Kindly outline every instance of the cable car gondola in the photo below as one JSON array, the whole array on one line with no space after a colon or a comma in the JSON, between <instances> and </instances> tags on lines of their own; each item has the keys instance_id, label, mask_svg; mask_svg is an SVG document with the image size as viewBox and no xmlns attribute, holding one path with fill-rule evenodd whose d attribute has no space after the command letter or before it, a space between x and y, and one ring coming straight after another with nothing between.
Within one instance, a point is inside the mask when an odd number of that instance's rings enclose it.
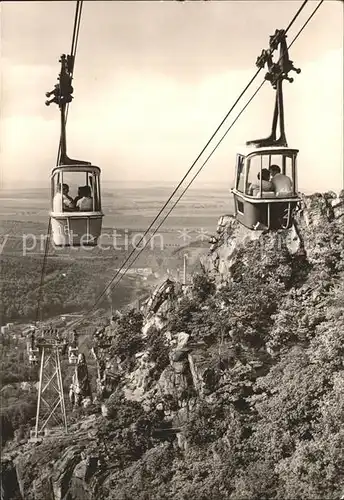
<instances>
[{"instance_id":1,"label":"cable car gondola","mask_svg":"<svg viewBox=\"0 0 344 500\"><path fill-rule=\"evenodd\" d=\"M38 364L39 351L38 348L33 348L35 349L29 348L29 363L34 366Z\"/></svg>"},{"instance_id":2,"label":"cable car gondola","mask_svg":"<svg viewBox=\"0 0 344 500\"><path fill-rule=\"evenodd\" d=\"M103 214L101 210L100 191L100 168L92 165L87 166L81 165L61 165L52 169L51 180L51 212L50 212L53 241L56 246L96 246L99 237L101 233ZM84 184L81 191L89 193L86 201L90 206L83 210L78 209L77 204L74 200L69 198L69 192L70 186L66 178L71 176L76 173L79 178L84 178ZM64 196L75 205L71 208L63 202Z\"/></svg>"},{"instance_id":3,"label":"cable car gondola","mask_svg":"<svg viewBox=\"0 0 344 500\"><path fill-rule=\"evenodd\" d=\"M31 329L28 335L27 345L27 349L29 361L30 365L34 366L38 364L39 352L39 350L35 342L35 328L31 328Z\"/></svg>"},{"instance_id":4,"label":"cable car gondola","mask_svg":"<svg viewBox=\"0 0 344 500\"><path fill-rule=\"evenodd\" d=\"M69 364L76 364L78 359L78 353L79 355L78 348L74 348L71 346L69 346L68 353L68 358Z\"/></svg>"},{"instance_id":5,"label":"cable car gondola","mask_svg":"<svg viewBox=\"0 0 344 500\"><path fill-rule=\"evenodd\" d=\"M300 199L297 193L297 187L296 162L298 150L285 147L262 147L253 149L249 148L242 154L237 154L236 173L236 184L232 191L234 196L235 212L236 220L248 228L256 230L266 229L270 230L289 229L292 225L294 212ZM289 193L276 194L274 190L263 190L264 172L269 171L272 165L281 165L281 173L288 176L291 181L291 189ZM256 184L253 179L257 179Z\"/></svg>"},{"instance_id":6,"label":"cable car gondola","mask_svg":"<svg viewBox=\"0 0 344 500\"><path fill-rule=\"evenodd\" d=\"M78 335L76 331L77 330L73 330L72 335L72 340L69 346L68 351L68 356L69 364L77 364L79 352L78 347Z\"/></svg>"},{"instance_id":7,"label":"cable car gondola","mask_svg":"<svg viewBox=\"0 0 344 500\"><path fill-rule=\"evenodd\" d=\"M283 80L293 81L288 75L289 71L301 72L295 68L289 58L285 30L276 30L275 34L270 37L270 47L268 51L263 50L256 63L259 68L263 68L266 62L269 70L265 77L272 85L276 92L275 108L274 112L271 135L267 138L250 141L246 142L246 151L237 155L235 178L235 186L231 189L234 199L234 211L236 219L243 225L250 229L257 230L270 230L289 229L292 225L295 210L301 200L297 190L297 159L298 149L289 148L287 142L285 133L282 85ZM280 57L277 63L272 63L272 52L280 45ZM278 180L286 185L282 190L275 189ZM276 140L276 131L278 118L280 125L280 137ZM270 178L271 173L279 174Z\"/></svg>"},{"instance_id":8,"label":"cable car gondola","mask_svg":"<svg viewBox=\"0 0 344 500\"><path fill-rule=\"evenodd\" d=\"M58 104L61 114L61 134L58 164L51 172L51 209L50 216L53 241L56 246L96 246L101 232L103 214L101 208L100 177L101 172L99 167L85 161L72 159L67 156L66 147L66 108L72 99L73 87L71 86L74 61L74 56L62 55L60 59L61 65L59 80L53 91L46 93L47 97L54 96L51 100L45 102L47 106L53 103ZM74 197L70 196L75 188Z\"/></svg>"}]
</instances>

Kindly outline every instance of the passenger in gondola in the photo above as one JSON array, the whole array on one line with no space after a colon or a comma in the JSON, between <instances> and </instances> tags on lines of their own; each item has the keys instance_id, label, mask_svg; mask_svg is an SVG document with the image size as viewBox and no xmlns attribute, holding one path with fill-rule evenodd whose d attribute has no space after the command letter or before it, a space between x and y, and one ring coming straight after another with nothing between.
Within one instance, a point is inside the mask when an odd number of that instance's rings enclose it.
<instances>
[{"instance_id":1,"label":"passenger in gondola","mask_svg":"<svg viewBox=\"0 0 344 500\"><path fill-rule=\"evenodd\" d=\"M75 206L77 206L77 202L83 197L82 192L83 187L79 187L78 190L78 195L74 198L74 202Z\"/></svg>"},{"instance_id":2,"label":"passenger in gondola","mask_svg":"<svg viewBox=\"0 0 344 500\"><path fill-rule=\"evenodd\" d=\"M61 192L61 186L59 183L57 186L57 191L54 197L53 202L53 211L56 212L60 212L62 206L62 211L75 211L75 207L73 199L69 196L69 187L67 184L63 184L62 195Z\"/></svg>"},{"instance_id":3,"label":"passenger in gondola","mask_svg":"<svg viewBox=\"0 0 344 500\"><path fill-rule=\"evenodd\" d=\"M270 165L269 169L271 177L271 182L273 186L273 190L274 190L277 197L287 197L293 195L293 185L291 179L287 176L281 173L281 168L277 165Z\"/></svg>"},{"instance_id":4,"label":"passenger in gondola","mask_svg":"<svg viewBox=\"0 0 344 500\"><path fill-rule=\"evenodd\" d=\"M86 211L88 212L93 210L93 199L91 195L91 190L89 186L85 186L78 188L80 189L80 193L82 197L77 201L76 205L79 211Z\"/></svg>"},{"instance_id":5,"label":"passenger in gondola","mask_svg":"<svg viewBox=\"0 0 344 500\"><path fill-rule=\"evenodd\" d=\"M261 184L262 188L262 192L270 192L274 191L274 188L272 182L268 179L270 179L270 174L268 169L264 168L261 173L262 173L262 180ZM249 192L248 194L255 197L259 195L260 191L260 171L257 175L258 181L258 183L251 184L249 188Z\"/></svg>"},{"instance_id":6,"label":"passenger in gondola","mask_svg":"<svg viewBox=\"0 0 344 500\"><path fill-rule=\"evenodd\" d=\"M69 188L68 184L63 184L63 189L64 203L66 206L70 206L74 211L75 207L73 198L69 195Z\"/></svg>"}]
</instances>

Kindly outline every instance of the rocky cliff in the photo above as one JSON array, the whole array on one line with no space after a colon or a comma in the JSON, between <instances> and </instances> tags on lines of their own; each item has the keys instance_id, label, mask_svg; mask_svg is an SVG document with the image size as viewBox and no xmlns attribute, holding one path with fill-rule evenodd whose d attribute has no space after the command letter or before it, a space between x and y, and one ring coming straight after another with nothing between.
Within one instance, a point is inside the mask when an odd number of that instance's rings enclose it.
<instances>
[{"instance_id":1,"label":"rocky cliff","mask_svg":"<svg viewBox=\"0 0 344 500\"><path fill-rule=\"evenodd\" d=\"M195 275L192 284L184 286L171 280L162 283L141 310L120 314L105 328L95 333L93 353L98 365L97 395L93 407L72 416L69 435L48 435L42 444L9 445L3 458L2 499L48 500L127 499L182 499L191 498L209 500L256 498L340 498L344 490L343 434L344 386L343 364L344 344L344 196L327 193L305 197L291 230L272 233L247 231L230 216L221 216L208 253L201 258L202 273Z\"/></svg>"}]
</instances>

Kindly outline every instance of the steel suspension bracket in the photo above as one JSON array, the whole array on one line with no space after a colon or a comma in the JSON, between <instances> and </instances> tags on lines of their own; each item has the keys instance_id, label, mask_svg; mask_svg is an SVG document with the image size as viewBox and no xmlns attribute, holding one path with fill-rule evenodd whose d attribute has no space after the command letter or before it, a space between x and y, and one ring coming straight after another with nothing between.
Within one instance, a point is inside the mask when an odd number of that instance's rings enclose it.
<instances>
[{"instance_id":1,"label":"steel suspension bracket","mask_svg":"<svg viewBox=\"0 0 344 500\"><path fill-rule=\"evenodd\" d=\"M256 65L259 68L263 68L267 63L268 71L265 76L265 79L270 82L272 86L276 91L275 106L272 124L272 128L270 136L266 138L248 141L245 143L248 145L254 144L259 147L272 146L288 146L285 132L284 115L283 95L282 84L284 79L292 83L293 79L288 76L290 71L294 71L299 74L301 70L294 67L293 62L289 58L288 48L286 42L286 34L285 30L276 30L274 35L270 36L269 50L262 50L261 55L257 58ZM273 51L277 49L279 45L280 51L278 62L273 62L272 55ZM278 118L280 127L280 137L276 140L276 133Z\"/></svg>"},{"instance_id":2,"label":"steel suspension bracket","mask_svg":"<svg viewBox=\"0 0 344 500\"><path fill-rule=\"evenodd\" d=\"M73 97L72 95L74 90L72 86L72 77L74 65L74 56L62 54L59 60L61 67L57 83L52 91L46 93L46 97L53 97L44 103L48 106L53 103L57 104L59 106L61 115L61 124L60 147L59 165L90 165L92 163L81 160L70 159L67 155L66 134L66 106L72 101Z\"/></svg>"},{"instance_id":3,"label":"steel suspension bracket","mask_svg":"<svg viewBox=\"0 0 344 500\"><path fill-rule=\"evenodd\" d=\"M55 85L53 90L46 93L46 97L55 96L51 99L46 101L46 105L48 106L53 103L57 104L60 109L68 103L73 100L72 94L74 90L71 84L72 80L72 74L74 63L74 57L68 55L62 54L59 60L61 64L61 69L58 78L59 83Z\"/></svg>"}]
</instances>

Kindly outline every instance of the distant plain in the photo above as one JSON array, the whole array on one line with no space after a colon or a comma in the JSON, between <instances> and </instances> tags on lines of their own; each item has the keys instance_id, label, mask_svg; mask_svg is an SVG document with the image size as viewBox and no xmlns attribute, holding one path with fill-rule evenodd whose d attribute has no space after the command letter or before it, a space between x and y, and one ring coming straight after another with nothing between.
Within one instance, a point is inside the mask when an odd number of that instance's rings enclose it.
<instances>
[{"instance_id":1,"label":"distant plain","mask_svg":"<svg viewBox=\"0 0 344 500\"><path fill-rule=\"evenodd\" d=\"M144 232L154 219L174 190L174 185L151 185L143 183L133 187L112 183L111 186L105 185L102 190L102 206L104 214L103 225L103 233L110 234L115 230L122 233L125 231ZM201 229L211 234L215 231L218 219L221 215L232 212L233 204L228 187L210 185L199 188L191 188L178 203L159 230L159 234L167 238L166 244L184 245L187 241L182 241L181 230L187 229L191 238L196 239L198 234ZM48 222L50 205L50 190L44 188L38 189L28 188L26 189L2 189L0 193L0 234L9 234L13 237L19 237L23 234L45 234ZM181 192L178 192L165 210L165 215Z\"/></svg>"},{"instance_id":2,"label":"distant plain","mask_svg":"<svg viewBox=\"0 0 344 500\"><path fill-rule=\"evenodd\" d=\"M128 262L123 269L132 271L103 299L99 306L108 309L110 303L115 307L121 307L149 290L169 275L181 280L184 254L188 253L188 277L199 265L199 256L209 251L209 237L216 232L217 221L222 214L231 213L232 205L228 187L205 186L188 191L158 231L155 239L140 254L137 250L131 258L134 238L137 246L141 235L145 232L174 190L174 185L151 185L147 184L128 186L119 183L102 186L102 206L104 214L101 244L94 248L56 248L50 243L44 282L42 309L44 318L51 318L61 314L84 311L93 304L95 299L121 266ZM31 321L35 318L49 217L50 199L49 189L2 189L0 193L0 249L3 281L2 310L3 321ZM140 276L140 268L148 268L149 279ZM116 234L116 245L112 244L115 230ZM166 215L173 202L163 211Z\"/></svg>"}]
</instances>

